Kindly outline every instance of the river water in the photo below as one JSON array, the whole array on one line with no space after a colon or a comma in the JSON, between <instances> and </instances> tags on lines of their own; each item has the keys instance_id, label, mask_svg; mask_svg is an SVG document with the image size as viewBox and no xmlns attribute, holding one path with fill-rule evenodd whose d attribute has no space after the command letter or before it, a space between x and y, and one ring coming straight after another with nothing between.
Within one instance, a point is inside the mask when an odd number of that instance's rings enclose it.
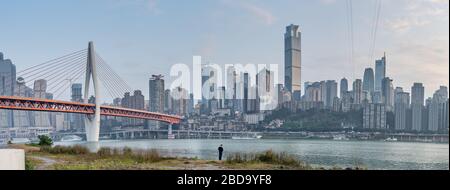
<instances>
[{"instance_id":1,"label":"river water","mask_svg":"<svg viewBox=\"0 0 450 190\"><path fill-rule=\"evenodd\" d=\"M223 140L195 139L159 140L111 140L101 141L95 146L102 147L108 147L115 148L128 147L136 149L156 149L160 151L162 155L168 156L187 157L196 157L200 159L217 159L217 147L222 143L225 149L224 154L225 158L227 153L238 152L258 152L268 150L272 150L278 152L285 152L296 156L307 163L316 166L331 167L335 166L344 167L349 167L358 165L362 165L369 169L378 170L449 170L449 144L415 143L404 142L364 141L344 141L322 140L270 140L266 139L244 140L233 140L231 139ZM88 146L87 142L56 142L55 145L70 145L79 144Z\"/></svg>"}]
</instances>

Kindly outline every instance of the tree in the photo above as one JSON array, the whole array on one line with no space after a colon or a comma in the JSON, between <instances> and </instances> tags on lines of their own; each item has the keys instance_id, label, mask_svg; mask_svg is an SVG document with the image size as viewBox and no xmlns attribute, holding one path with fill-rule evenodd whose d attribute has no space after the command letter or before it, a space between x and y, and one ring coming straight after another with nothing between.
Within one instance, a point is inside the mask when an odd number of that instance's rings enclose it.
<instances>
[{"instance_id":1,"label":"tree","mask_svg":"<svg viewBox=\"0 0 450 190\"><path fill-rule=\"evenodd\" d=\"M53 143L52 139L49 137L45 135L39 135L38 137L39 141L39 145L42 146L51 146Z\"/></svg>"}]
</instances>

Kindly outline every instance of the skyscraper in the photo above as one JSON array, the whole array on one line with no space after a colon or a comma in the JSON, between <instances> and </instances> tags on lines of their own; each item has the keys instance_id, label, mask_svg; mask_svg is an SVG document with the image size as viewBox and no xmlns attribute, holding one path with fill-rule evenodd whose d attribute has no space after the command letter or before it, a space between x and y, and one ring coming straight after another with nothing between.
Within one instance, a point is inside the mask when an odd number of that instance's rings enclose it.
<instances>
[{"instance_id":1,"label":"skyscraper","mask_svg":"<svg viewBox=\"0 0 450 190\"><path fill-rule=\"evenodd\" d=\"M162 75L152 75L152 76L149 81L149 111L153 112L164 113L165 101L165 93L164 80ZM149 127L154 128L160 128L160 123L156 121L148 121Z\"/></svg>"},{"instance_id":2,"label":"skyscraper","mask_svg":"<svg viewBox=\"0 0 450 190\"><path fill-rule=\"evenodd\" d=\"M139 90L135 90L131 96L129 92L126 92L124 96L124 97L121 102L121 106L125 108L129 108L139 110L145 110L145 99L141 91ZM137 126L143 126L144 122L145 121L141 119L127 118L126 121L126 125Z\"/></svg>"},{"instance_id":3,"label":"skyscraper","mask_svg":"<svg viewBox=\"0 0 450 190\"><path fill-rule=\"evenodd\" d=\"M301 33L298 25L292 24L286 27L286 32L284 36L285 42L285 86L293 95L295 97L299 98L301 91Z\"/></svg>"},{"instance_id":4,"label":"skyscraper","mask_svg":"<svg viewBox=\"0 0 450 190\"><path fill-rule=\"evenodd\" d=\"M386 105L387 112L388 111L392 111L393 107L394 99L394 91L392 81L389 77L387 77L382 80L382 88L381 95L382 103Z\"/></svg>"},{"instance_id":5,"label":"skyscraper","mask_svg":"<svg viewBox=\"0 0 450 190\"><path fill-rule=\"evenodd\" d=\"M187 90L181 87L176 87L176 88L172 90L172 98L173 98L172 102L172 106L173 114L174 114L182 116L187 114L188 110L188 104L189 96Z\"/></svg>"},{"instance_id":6,"label":"skyscraper","mask_svg":"<svg viewBox=\"0 0 450 190\"><path fill-rule=\"evenodd\" d=\"M353 103L358 105L362 103L362 98L363 92L362 87L362 83L361 79L356 79L353 84Z\"/></svg>"},{"instance_id":7,"label":"skyscraper","mask_svg":"<svg viewBox=\"0 0 450 190\"><path fill-rule=\"evenodd\" d=\"M68 115L69 117L69 119L68 119L73 126L71 126L71 128L77 130L81 130L85 128L84 118L85 116L81 114L72 113ZM73 83L71 87L71 101L76 102L83 102L82 85L83 84L77 83Z\"/></svg>"},{"instance_id":8,"label":"skyscraper","mask_svg":"<svg viewBox=\"0 0 450 190\"><path fill-rule=\"evenodd\" d=\"M164 80L162 75L152 75L152 76L149 81L149 111L154 112L164 113L164 89L165 91L164 84Z\"/></svg>"},{"instance_id":9,"label":"skyscraper","mask_svg":"<svg viewBox=\"0 0 450 190\"><path fill-rule=\"evenodd\" d=\"M384 53L384 55L380 60L376 60L375 67L375 91L382 91L382 82L383 80L386 76L386 56Z\"/></svg>"},{"instance_id":10,"label":"skyscraper","mask_svg":"<svg viewBox=\"0 0 450 190\"><path fill-rule=\"evenodd\" d=\"M130 108L138 110L145 110L145 98L141 91L139 90L135 90L131 99L130 104Z\"/></svg>"},{"instance_id":11,"label":"skyscraper","mask_svg":"<svg viewBox=\"0 0 450 190\"><path fill-rule=\"evenodd\" d=\"M74 83L76 84L72 84L71 89L71 101L76 102L83 102L82 93L82 84L78 83Z\"/></svg>"},{"instance_id":12,"label":"skyscraper","mask_svg":"<svg viewBox=\"0 0 450 190\"><path fill-rule=\"evenodd\" d=\"M244 88L243 92L244 96L243 97L243 111L246 113L248 113L250 109L249 104L249 98L250 82L249 75L248 73L244 73L243 78L243 90Z\"/></svg>"},{"instance_id":13,"label":"skyscraper","mask_svg":"<svg viewBox=\"0 0 450 190\"><path fill-rule=\"evenodd\" d=\"M187 109L189 115L194 113L194 105L195 107L194 102L194 95L195 94L191 93L189 95L188 107L188 111Z\"/></svg>"},{"instance_id":14,"label":"skyscraper","mask_svg":"<svg viewBox=\"0 0 450 190\"><path fill-rule=\"evenodd\" d=\"M173 100L172 98L171 91L170 89L166 89L164 92L164 113L171 114L172 112L172 104Z\"/></svg>"},{"instance_id":15,"label":"skyscraper","mask_svg":"<svg viewBox=\"0 0 450 190\"><path fill-rule=\"evenodd\" d=\"M3 53L0 52L0 96L12 96L14 92L14 88L16 81L16 68L15 66L10 59L4 59ZM13 112L10 110L0 110L0 128L5 127L12 127L13 125Z\"/></svg>"},{"instance_id":16,"label":"skyscraper","mask_svg":"<svg viewBox=\"0 0 450 190\"><path fill-rule=\"evenodd\" d=\"M225 99L226 87L224 86L220 86L217 91L218 91L217 94L218 105L220 109L224 109L226 106L225 102L226 98Z\"/></svg>"},{"instance_id":17,"label":"skyscraper","mask_svg":"<svg viewBox=\"0 0 450 190\"><path fill-rule=\"evenodd\" d=\"M433 131L437 131L444 130L447 126L448 128L448 102L447 104L448 98L448 91L447 87L443 86L441 86L433 95L433 97L429 106L429 126L428 130Z\"/></svg>"},{"instance_id":18,"label":"skyscraper","mask_svg":"<svg viewBox=\"0 0 450 190\"><path fill-rule=\"evenodd\" d=\"M257 110L261 111L262 110L271 110L276 108L276 105L278 101L277 98L278 98L274 88L274 73L271 71L267 69L263 69L257 74L256 79L256 83L257 87L256 89L257 93L256 97L257 101Z\"/></svg>"},{"instance_id":19,"label":"skyscraper","mask_svg":"<svg viewBox=\"0 0 450 190\"><path fill-rule=\"evenodd\" d=\"M366 129L385 129L387 128L386 121L386 108L384 104L381 104L371 103L366 105L365 105L363 109L363 128Z\"/></svg>"},{"instance_id":20,"label":"skyscraper","mask_svg":"<svg viewBox=\"0 0 450 190\"><path fill-rule=\"evenodd\" d=\"M307 86L306 90L305 91L305 96L304 101L311 102L321 102L322 100L321 86L319 82L314 82Z\"/></svg>"},{"instance_id":21,"label":"skyscraper","mask_svg":"<svg viewBox=\"0 0 450 190\"><path fill-rule=\"evenodd\" d=\"M395 129L398 130L407 130L407 113L409 106L409 93L404 92L400 91L397 91L395 95Z\"/></svg>"},{"instance_id":22,"label":"skyscraper","mask_svg":"<svg viewBox=\"0 0 450 190\"><path fill-rule=\"evenodd\" d=\"M420 131L425 127L422 124L423 113L422 113L424 109L424 87L422 83L414 83L411 89L411 100L412 120L412 130L419 131Z\"/></svg>"},{"instance_id":23,"label":"skyscraper","mask_svg":"<svg viewBox=\"0 0 450 190\"><path fill-rule=\"evenodd\" d=\"M202 65L202 77L201 75L202 81L202 88L201 113L204 114L208 114L211 112L211 108L209 107L211 99L217 99L217 94L218 86L217 88L218 82L218 72L215 67L211 66L212 65L204 64L206 65Z\"/></svg>"},{"instance_id":24,"label":"skyscraper","mask_svg":"<svg viewBox=\"0 0 450 190\"><path fill-rule=\"evenodd\" d=\"M369 92L368 93L370 96L374 90L374 73L372 68L366 68L364 72L363 85L363 91Z\"/></svg>"},{"instance_id":25,"label":"skyscraper","mask_svg":"<svg viewBox=\"0 0 450 190\"><path fill-rule=\"evenodd\" d=\"M13 113L14 123L14 127L18 128L31 127L33 122L32 122L31 118L33 118L33 112L25 111L14 110ZM33 92L31 88L27 87L25 81L22 77L18 77L15 87L14 92L14 96L23 97L32 97Z\"/></svg>"},{"instance_id":26,"label":"skyscraper","mask_svg":"<svg viewBox=\"0 0 450 190\"><path fill-rule=\"evenodd\" d=\"M39 80L34 81L34 89L33 87L34 94L34 98L43 99L47 99L47 91L46 93L47 87L47 81L43 79L39 79ZM51 127L50 118L50 116L48 112L36 112L35 115L35 126L38 127Z\"/></svg>"},{"instance_id":27,"label":"skyscraper","mask_svg":"<svg viewBox=\"0 0 450 190\"><path fill-rule=\"evenodd\" d=\"M234 110L236 102L237 94L236 95L237 89L237 75L236 71L234 67L229 67L227 68L226 83L226 100L228 108L230 108L233 110Z\"/></svg>"},{"instance_id":28,"label":"skyscraper","mask_svg":"<svg viewBox=\"0 0 450 190\"><path fill-rule=\"evenodd\" d=\"M331 109L333 105L333 103L335 99L336 96L337 98L337 83L333 80L329 80L325 82L325 86L326 86L325 90L326 90L324 103L325 107Z\"/></svg>"},{"instance_id":29,"label":"skyscraper","mask_svg":"<svg viewBox=\"0 0 450 190\"><path fill-rule=\"evenodd\" d=\"M342 78L344 79L341 79L340 84L340 98L342 99L348 91L348 80L346 78Z\"/></svg>"}]
</instances>

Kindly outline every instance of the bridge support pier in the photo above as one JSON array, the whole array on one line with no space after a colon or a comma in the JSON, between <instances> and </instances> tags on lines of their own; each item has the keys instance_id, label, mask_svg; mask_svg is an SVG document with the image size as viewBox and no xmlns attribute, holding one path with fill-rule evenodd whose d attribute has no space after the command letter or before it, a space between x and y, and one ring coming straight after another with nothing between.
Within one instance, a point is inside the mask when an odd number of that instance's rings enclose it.
<instances>
[{"instance_id":1,"label":"bridge support pier","mask_svg":"<svg viewBox=\"0 0 450 190\"><path fill-rule=\"evenodd\" d=\"M100 99L99 86L96 68L95 58L95 54L93 42L89 42L88 48L88 52L85 83L84 99L84 103L88 103L89 97L89 90L91 78L92 77L95 100L95 111L94 115L87 115L85 118L85 130L88 143L89 142L99 142L100 122Z\"/></svg>"},{"instance_id":2,"label":"bridge support pier","mask_svg":"<svg viewBox=\"0 0 450 190\"><path fill-rule=\"evenodd\" d=\"M172 131L172 124L170 123L168 127L168 139L174 139L175 137Z\"/></svg>"}]
</instances>

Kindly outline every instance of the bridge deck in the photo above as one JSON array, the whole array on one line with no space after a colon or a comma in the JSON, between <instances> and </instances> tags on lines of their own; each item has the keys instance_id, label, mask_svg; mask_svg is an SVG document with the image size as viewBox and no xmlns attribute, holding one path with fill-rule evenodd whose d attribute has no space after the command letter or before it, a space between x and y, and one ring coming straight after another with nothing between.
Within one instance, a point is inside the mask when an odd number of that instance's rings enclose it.
<instances>
[{"instance_id":1,"label":"bridge deck","mask_svg":"<svg viewBox=\"0 0 450 190\"><path fill-rule=\"evenodd\" d=\"M0 109L2 109L32 111L58 112L69 113L91 114L95 114L95 104L84 103L55 100L41 99L20 97L8 96L0 96ZM173 124L177 124L181 122L181 117L177 116L139 110L124 108L115 107L109 106L100 106L100 114L106 116L125 117L132 118L153 120L165 122Z\"/></svg>"}]
</instances>

